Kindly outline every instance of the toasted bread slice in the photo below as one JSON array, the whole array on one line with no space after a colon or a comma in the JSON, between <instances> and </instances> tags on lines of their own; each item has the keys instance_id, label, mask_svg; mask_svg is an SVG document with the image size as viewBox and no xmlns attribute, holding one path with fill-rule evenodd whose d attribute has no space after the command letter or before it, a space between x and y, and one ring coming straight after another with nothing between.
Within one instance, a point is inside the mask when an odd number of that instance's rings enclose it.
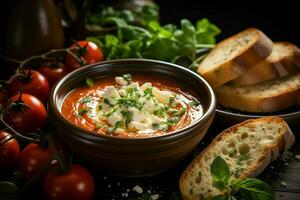
<instances>
[{"instance_id":1,"label":"toasted bread slice","mask_svg":"<svg viewBox=\"0 0 300 200\"><path fill-rule=\"evenodd\" d=\"M224 40L217 45L206 57L200 64L197 69L198 73L206 79L210 83L212 87L217 87L222 85L236 78L258 63L263 60L271 53L273 45L272 41L264 34L257 29L253 28L249 28L239 33Z\"/></svg>"},{"instance_id":2,"label":"toasted bread slice","mask_svg":"<svg viewBox=\"0 0 300 200\"><path fill-rule=\"evenodd\" d=\"M300 70L300 49L296 46L288 42L275 42L273 48L272 53L264 60L258 64L251 68L240 76L232 81L232 84L240 86L252 85L258 83L276 78L286 76L286 75L298 73Z\"/></svg>"},{"instance_id":3,"label":"toasted bread slice","mask_svg":"<svg viewBox=\"0 0 300 200\"><path fill-rule=\"evenodd\" d=\"M211 175L210 168L213 161L217 156L221 156L225 160L228 165L232 175L231 178L233 180L238 178L241 179L247 177L255 177L265 169L268 164L278 156L278 152L288 149L293 145L295 138L287 124L282 118L276 117L266 117L262 118L248 120L227 129L217 136L213 141L186 169L181 176L179 184L181 193L184 200L204 200L212 198L213 196L221 194L219 190L213 187L213 179Z\"/></svg>"},{"instance_id":4,"label":"toasted bread slice","mask_svg":"<svg viewBox=\"0 0 300 200\"><path fill-rule=\"evenodd\" d=\"M292 75L261 83L250 86L241 86L225 85L215 89L216 94L217 98L219 104L229 108L233 108L242 111L262 113L265 112L274 112L282 110L299 104L300 90L300 74Z\"/></svg>"}]
</instances>

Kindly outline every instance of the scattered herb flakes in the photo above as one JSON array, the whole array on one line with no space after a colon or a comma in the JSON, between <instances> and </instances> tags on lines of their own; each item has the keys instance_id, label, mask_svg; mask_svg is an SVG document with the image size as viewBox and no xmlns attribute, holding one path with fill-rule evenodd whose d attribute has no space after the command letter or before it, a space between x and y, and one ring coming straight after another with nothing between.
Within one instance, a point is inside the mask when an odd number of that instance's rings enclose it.
<instances>
[{"instance_id":1,"label":"scattered herb flakes","mask_svg":"<svg viewBox=\"0 0 300 200\"><path fill-rule=\"evenodd\" d=\"M78 115L82 116L83 115L87 113L88 111L88 109L86 108L82 108L82 109L78 111Z\"/></svg>"},{"instance_id":2,"label":"scattered herb flakes","mask_svg":"<svg viewBox=\"0 0 300 200\"><path fill-rule=\"evenodd\" d=\"M152 88L149 87L145 89L144 92L144 96L148 96L147 95L151 97L153 97Z\"/></svg>"},{"instance_id":3,"label":"scattered herb flakes","mask_svg":"<svg viewBox=\"0 0 300 200\"><path fill-rule=\"evenodd\" d=\"M91 101L91 99L88 95L87 97L85 97L82 99L81 99L80 103L84 103L83 104L87 103Z\"/></svg>"},{"instance_id":4,"label":"scattered herb flakes","mask_svg":"<svg viewBox=\"0 0 300 200\"><path fill-rule=\"evenodd\" d=\"M169 106L173 107L173 105L175 101L175 97L169 97Z\"/></svg>"},{"instance_id":5,"label":"scattered herb flakes","mask_svg":"<svg viewBox=\"0 0 300 200\"><path fill-rule=\"evenodd\" d=\"M153 122L152 127L154 130L159 130L160 127L158 123L154 123Z\"/></svg>"},{"instance_id":6,"label":"scattered herb flakes","mask_svg":"<svg viewBox=\"0 0 300 200\"><path fill-rule=\"evenodd\" d=\"M103 108L103 107L100 103L98 106L98 110L102 110Z\"/></svg>"},{"instance_id":7,"label":"scattered herb flakes","mask_svg":"<svg viewBox=\"0 0 300 200\"><path fill-rule=\"evenodd\" d=\"M200 102L198 100L194 99L188 104L192 107L196 107L200 105Z\"/></svg>"},{"instance_id":8,"label":"scattered herb flakes","mask_svg":"<svg viewBox=\"0 0 300 200\"><path fill-rule=\"evenodd\" d=\"M127 128L129 124L132 120L133 114L131 111L126 110L122 110L121 113L125 118L125 125Z\"/></svg>"},{"instance_id":9,"label":"scattered herb flakes","mask_svg":"<svg viewBox=\"0 0 300 200\"><path fill-rule=\"evenodd\" d=\"M127 83L131 83L132 82L132 78L131 74L127 73L129 74L125 74L121 76L124 78L125 81L126 79Z\"/></svg>"},{"instance_id":10,"label":"scattered herb flakes","mask_svg":"<svg viewBox=\"0 0 300 200\"><path fill-rule=\"evenodd\" d=\"M89 87L93 87L94 85L94 83L92 79L90 78L86 78L86 83Z\"/></svg>"}]
</instances>

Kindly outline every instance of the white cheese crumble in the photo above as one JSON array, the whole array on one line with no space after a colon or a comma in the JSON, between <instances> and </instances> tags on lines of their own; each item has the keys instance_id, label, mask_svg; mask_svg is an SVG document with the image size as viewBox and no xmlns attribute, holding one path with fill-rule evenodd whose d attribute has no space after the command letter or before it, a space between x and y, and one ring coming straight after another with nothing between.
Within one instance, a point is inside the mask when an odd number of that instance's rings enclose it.
<instances>
[{"instance_id":1,"label":"white cheese crumble","mask_svg":"<svg viewBox=\"0 0 300 200\"><path fill-rule=\"evenodd\" d=\"M132 191L136 191L134 192L141 194L143 193L143 189L139 186L137 185L133 187L132 190Z\"/></svg>"},{"instance_id":2,"label":"white cheese crumble","mask_svg":"<svg viewBox=\"0 0 300 200\"><path fill-rule=\"evenodd\" d=\"M179 107L177 106L180 102L176 93L166 90L161 90L153 85L149 81L141 85L137 82L132 82L131 75L123 75L123 77L115 77L116 86L106 86L102 94L98 105L97 116L99 120L106 121L110 132L118 133L122 133L125 131L141 133L151 133L160 130L166 130L171 126L177 123L182 115L185 113L186 108L183 104Z\"/></svg>"}]
</instances>

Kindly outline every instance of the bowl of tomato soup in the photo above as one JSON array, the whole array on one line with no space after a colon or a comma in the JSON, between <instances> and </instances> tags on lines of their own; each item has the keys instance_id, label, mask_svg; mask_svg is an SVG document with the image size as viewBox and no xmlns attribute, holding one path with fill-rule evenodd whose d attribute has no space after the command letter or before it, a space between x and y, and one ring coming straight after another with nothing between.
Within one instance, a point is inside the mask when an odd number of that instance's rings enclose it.
<instances>
[{"instance_id":1,"label":"bowl of tomato soup","mask_svg":"<svg viewBox=\"0 0 300 200\"><path fill-rule=\"evenodd\" d=\"M49 116L57 131L57 136L68 146L74 150L76 154L102 171L111 174L123 176L144 176L152 175L166 171L178 163L193 150L205 135L214 117L216 102L214 94L208 83L201 77L195 73L180 66L165 62L142 59L122 59L90 65L79 69L71 73L58 82L51 92L49 100Z\"/></svg>"}]
</instances>

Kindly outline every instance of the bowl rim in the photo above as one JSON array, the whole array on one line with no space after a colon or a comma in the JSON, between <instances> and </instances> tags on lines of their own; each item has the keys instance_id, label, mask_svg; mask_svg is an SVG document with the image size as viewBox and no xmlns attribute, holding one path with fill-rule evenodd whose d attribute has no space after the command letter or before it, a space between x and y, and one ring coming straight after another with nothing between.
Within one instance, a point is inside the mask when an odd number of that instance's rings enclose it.
<instances>
[{"instance_id":1,"label":"bowl rim","mask_svg":"<svg viewBox=\"0 0 300 200\"><path fill-rule=\"evenodd\" d=\"M79 68L68 74L55 84L51 89L48 101L48 109L51 109L55 116L57 117L67 125L71 127L79 130L90 137L96 140L105 139L109 140L128 141L146 141L156 139L160 139L178 137L186 133L187 129L192 129L200 124L204 124L205 121L209 120L211 115L214 115L216 108L216 97L212 88L206 80L198 74L182 66L168 62L150 59L130 58L120 59L98 62ZM103 65L114 65L118 64L121 65L128 62L134 62L151 63L159 65L172 66L178 70L182 70L192 75L199 80L203 84L207 91L210 98L209 104L207 109L200 118L193 123L181 129L170 132L166 134L146 137L118 137L110 135L102 134L95 134L95 132L87 130L83 128L79 127L65 118L61 113L58 108L55 102L55 97L59 90L62 86L70 77L74 77L84 71L94 66ZM78 137L82 137L87 138L82 135L77 134Z\"/></svg>"}]
</instances>

